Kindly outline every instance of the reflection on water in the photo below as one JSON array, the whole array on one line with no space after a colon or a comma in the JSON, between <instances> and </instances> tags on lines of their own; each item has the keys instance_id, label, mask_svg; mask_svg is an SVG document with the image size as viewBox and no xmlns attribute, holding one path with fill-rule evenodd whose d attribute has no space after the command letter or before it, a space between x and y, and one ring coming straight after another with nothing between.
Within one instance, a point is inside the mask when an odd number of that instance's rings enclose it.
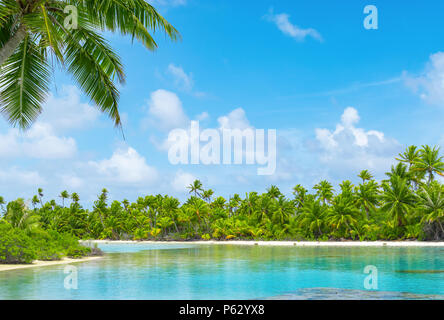
<instances>
[{"instance_id":1,"label":"reflection on water","mask_svg":"<svg viewBox=\"0 0 444 320\"><path fill-rule=\"evenodd\" d=\"M340 289L364 290L361 297L366 297L366 293L373 294L364 289L364 280L367 275L362 272L367 264L378 267L378 293L389 292L435 295L444 294L444 273L432 272L444 269L444 251L440 248L391 248L290 247L217 245L137 244L112 244L99 246L107 253L103 259L77 264L79 290L66 290L63 285L65 276L63 272L64 266L57 266L9 271L0 273L0 299L254 299L280 296L290 299L289 292L294 297L302 297L300 289L313 288L340 288L336 296L347 298L349 292ZM311 292L313 296L321 298L327 293L319 294Z\"/></svg>"}]
</instances>

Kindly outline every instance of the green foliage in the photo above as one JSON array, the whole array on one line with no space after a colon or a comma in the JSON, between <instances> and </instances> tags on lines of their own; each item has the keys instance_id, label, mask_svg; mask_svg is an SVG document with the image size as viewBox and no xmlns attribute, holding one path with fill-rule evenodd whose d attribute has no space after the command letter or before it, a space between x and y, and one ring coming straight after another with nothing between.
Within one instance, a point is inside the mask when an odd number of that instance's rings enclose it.
<instances>
[{"instance_id":1,"label":"green foliage","mask_svg":"<svg viewBox=\"0 0 444 320\"><path fill-rule=\"evenodd\" d=\"M69 247L67 251L67 256L70 258L74 258L74 259L83 257L90 254L92 250L91 249L91 248L79 246L77 247Z\"/></svg>"},{"instance_id":2,"label":"green foliage","mask_svg":"<svg viewBox=\"0 0 444 320\"><path fill-rule=\"evenodd\" d=\"M402 161L392 167L387 175L389 179L378 183L367 169L358 174L362 182L355 186L348 179L339 185L339 192L335 193L332 184L325 180L314 186L314 193L299 185L293 188L294 199L286 198L276 186L272 186L264 193L250 192L243 198L236 194L229 199L214 195L213 190L205 190L201 182L197 180L188 187L191 195L182 205L177 198L161 195L151 195L139 198L131 204L128 200L110 202L107 189L103 189L91 210L84 209L80 203L80 196L74 192L71 196L65 191L60 194L60 205L54 200L43 203L43 190L39 189L35 199L34 209L27 208L23 199L9 202L6 206L6 214L0 221L0 226L7 229L1 233L3 261L29 261L33 259L58 259L64 256L78 257L95 253L93 249L86 249L78 245L77 239L146 240L223 240L238 239L261 240L313 240L324 241L337 239L365 241L409 239L428 240L444 240L444 187L435 177L442 174L435 148L425 147L421 149L409 147L405 153L400 155ZM66 199L73 199L69 205ZM15 241L18 248L12 248ZM426 162L434 165L425 166Z\"/></svg>"},{"instance_id":3,"label":"green foliage","mask_svg":"<svg viewBox=\"0 0 444 320\"><path fill-rule=\"evenodd\" d=\"M0 263L11 264L26 263L30 263L37 258L37 254L33 248L33 242L31 238L22 230L15 228L8 224L2 223L4 224L0 224Z\"/></svg>"},{"instance_id":4,"label":"green foliage","mask_svg":"<svg viewBox=\"0 0 444 320\"><path fill-rule=\"evenodd\" d=\"M15 227L4 219L0 221L0 263L9 264L28 264L35 260L48 261L59 260L66 256L77 258L83 257L91 254L93 249L80 245L77 238L70 234L60 233L54 230L44 230L39 227L30 230ZM97 250L94 251L97 255Z\"/></svg>"},{"instance_id":5,"label":"green foliage","mask_svg":"<svg viewBox=\"0 0 444 320\"><path fill-rule=\"evenodd\" d=\"M157 49L157 45L151 34L158 30L163 30L170 39L175 40L180 37L178 31L161 16L154 7L144 0L102 0L98 1L58 0L21 1L9 0L1 0L0 5L0 65L2 72L0 76L0 99L2 103L0 111L10 123L23 129L29 128L42 111L42 106L48 94L51 76L55 65L65 69L73 78L86 95L94 102L100 111L109 115L117 127L122 125L118 109L119 93L116 83L124 84L125 76L120 57L115 53L108 43L100 34L104 31L117 32L137 40L149 50ZM67 26L65 22L67 15L64 10L70 5L76 8L75 26Z\"/></svg>"}]
</instances>

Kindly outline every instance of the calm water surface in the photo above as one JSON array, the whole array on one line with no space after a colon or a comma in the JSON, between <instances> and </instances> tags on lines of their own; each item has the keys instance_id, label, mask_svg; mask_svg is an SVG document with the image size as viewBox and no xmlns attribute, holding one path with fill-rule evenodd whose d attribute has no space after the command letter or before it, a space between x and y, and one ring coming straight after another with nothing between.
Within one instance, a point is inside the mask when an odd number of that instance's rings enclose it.
<instances>
[{"instance_id":1,"label":"calm water surface","mask_svg":"<svg viewBox=\"0 0 444 320\"><path fill-rule=\"evenodd\" d=\"M78 271L78 290L64 289L65 265L0 272L0 299L266 299L332 299L336 298L431 299L444 299L444 248L400 248L276 247L223 245L188 245L166 244L157 245L139 244L104 244L99 246L106 252L105 258L99 260L74 264ZM363 270L368 264L378 267L378 291L365 290L364 281L367 276Z\"/></svg>"}]
</instances>

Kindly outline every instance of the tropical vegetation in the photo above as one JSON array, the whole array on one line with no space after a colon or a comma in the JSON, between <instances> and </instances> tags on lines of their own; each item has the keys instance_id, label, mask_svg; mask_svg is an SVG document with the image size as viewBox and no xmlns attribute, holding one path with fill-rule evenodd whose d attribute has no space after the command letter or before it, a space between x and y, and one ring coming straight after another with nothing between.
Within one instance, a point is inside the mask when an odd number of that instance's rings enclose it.
<instances>
[{"instance_id":1,"label":"tropical vegetation","mask_svg":"<svg viewBox=\"0 0 444 320\"><path fill-rule=\"evenodd\" d=\"M22 198L6 204L0 196L0 203L4 216L0 221L2 228L10 228L8 232L0 232L1 241L14 241L10 230L20 230L20 234L29 234L32 241L35 234L45 233L45 237L70 236L80 239L141 240L222 240L239 239L262 240L402 240L444 240L444 185L436 178L444 174L444 162L438 147L424 146L420 148L412 146L397 158L398 162L386 175L386 179L380 182L376 181L370 172L365 170L358 174L360 182L356 185L347 180L340 184L337 191L330 182L324 180L314 186L312 192L297 184L290 199L283 195L277 186L271 186L265 193L249 192L242 198L237 193L228 198L214 195L213 190L205 190L201 181L197 180L189 186L190 197L183 203L169 195L151 195L140 197L135 201L109 201L107 189L103 189L91 210L83 208L78 193L60 192L60 202L54 200L43 202L44 192L40 188L27 207ZM27 246L18 242L24 253Z\"/></svg>"}]
</instances>

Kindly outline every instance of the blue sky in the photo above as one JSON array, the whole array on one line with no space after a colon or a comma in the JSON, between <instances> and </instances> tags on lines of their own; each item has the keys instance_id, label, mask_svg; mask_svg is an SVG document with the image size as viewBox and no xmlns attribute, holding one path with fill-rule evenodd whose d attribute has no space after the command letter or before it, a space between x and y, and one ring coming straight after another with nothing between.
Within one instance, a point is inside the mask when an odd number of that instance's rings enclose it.
<instances>
[{"instance_id":1,"label":"blue sky","mask_svg":"<svg viewBox=\"0 0 444 320\"><path fill-rule=\"evenodd\" d=\"M181 33L182 41L172 43L161 33L155 34L159 47L156 52L150 52L128 38L106 34L112 45L122 57L128 81L121 89L120 111L123 115L125 139L106 117L99 114L74 86L69 76L56 72L52 93L39 120L29 132L21 133L0 120L0 194L9 200L19 197L30 198L39 186L43 188L47 199L55 197L62 190L79 193L85 205L89 206L103 187L108 188L113 199L133 199L146 194L169 193L183 200L187 194L186 185L196 177L219 195L243 194L248 191L263 191L273 183L289 195L293 186L300 183L310 188L321 179L327 179L336 185L345 178L357 182L356 176L361 169L369 169L379 180L389 168L395 155L411 144L444 145L443 119L444 113L444 52L442 15L444 3L437 1L307 1L155 0L154 5ZM222 121L238 126L278 130L277 170L273 176L256 176L256 166L237 166L171 165L168 161L168 153L161 147L171 128L183 127L198 118L205 128L218 128ZM378 30L366 30L363 25L365 6L370 4L378 7Z\"/></svg>"}]
</instances>

